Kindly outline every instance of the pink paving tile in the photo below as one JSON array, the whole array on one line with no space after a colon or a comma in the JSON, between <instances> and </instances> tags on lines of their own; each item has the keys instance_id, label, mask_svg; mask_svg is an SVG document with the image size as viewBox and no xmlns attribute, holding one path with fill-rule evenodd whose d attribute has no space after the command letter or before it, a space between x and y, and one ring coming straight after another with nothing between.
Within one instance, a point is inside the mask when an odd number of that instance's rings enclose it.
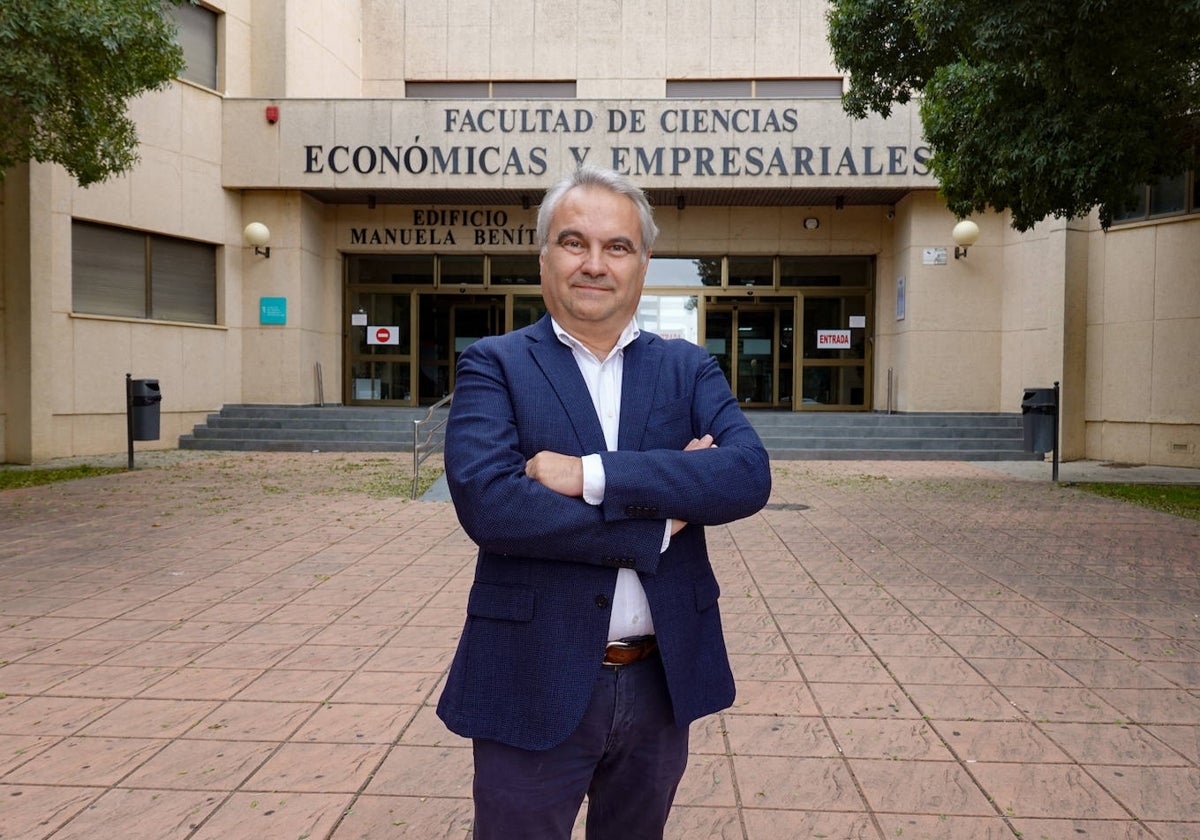
<instances>
[{"instance_id":1,"label":"pink paving tile","mask_svg":"<svg viewBox=\"0 0 1200 840\"><path fill-rule=\"evenodd\" d=\"M747 840L781 840L788 838L834 838L838 840L878 840L879 836L870 817L863 813L835 813L798 810L778 810L746 809L743 813ZM696 835L696 840L702 835Z\"/></svg>"},{"instance_id":2,"label":"pink paving tile","mask_svg":"<svg viewBox=\"0 0 1200 840\"><path fill-rule=\"evenodd\" d=\"M841 749L837 752L828 752L824 755L844 754L848 758L937 761L949 761L954 759L931 725L923 721L899 720L872 720L837 718L829 718L826 723Z\"/></svg>"},{"instance_id":3,"label":"pink paving tile","mask_svg":"<svg viewBox=\"0 0 1200 840\"><path fill-rule=\"evenodd\" d=\"M28 838L43 838L65 823L103 793L103 789L54 785L48 786L6 784L0 784L0 796L4 803L4 808L0 810L0 837L24 840Z\"/></svg>"},{"instance_id":4,"label":"pink paving tile","mask_svg":"<svg viewBox=\"0 0 1200 840\"><path fill-rule=\"evenodd\" d=\"M188 737L222 740L246 740L283 741L290 737L313 713L320 704L246 701L230 701L223 703L188 732Z\"/></svg>"},{"instance_id":5,"label":"pink paving tile","mask_svg":"<svg viewBox=\"0 0 1200 840\"><path fill-rule=\"evenodd\" d=\"M868 718L894 718L917 719L922 715L906 697L899 687L884 685L865 684L813 683L810 688L822 713L829 716Z\"/></svg>"},{"instance_id":6,"label":"pink paving tile","mask_svg":"<svg viewBox=\"0 0 1200 840\"><path fill-rule=\"evenodd\" d=\"M304 793L279 794L237 793L221 804L190 840L261 840L265 838L319 838L327 836L350 805L352 796L341 794Z\"/></svg>"},{"instance_id":7,"label":"pink paving tile","mask_svg":"<svg viewBox=\"0 0 1200 840\"><path fill-rule=\"evenodd\" d=\"M847 633L816 634L812 633L787 633L786 638L790 650L799 655L865 656L873 653L858 635Z\"/></svg>"},{"instance_id":8,"label":"pink paving tile","mask_svg":"<svg viewBox=\"0 0 1200 840\"><path fill-rule=\"evenodd\" d=\"M921 840L1013 840L1013 832L1001 816L949 816L945 815L880 813L876 815L885 838L915 838ZM1087 840L1094 840L1089 834Z\"/></svg>"},{"instance_id":9,"label":"pink paving tile","mask_svg":"<svg viewBox=\"0 0 1200 840\"><path fill-rule=\"evenodd\" d=\"M1200 822L1193 820L1175 822L1166 822L1150 821L1145 824L1147 829L1153 831L1155 840L1195 840L1196 837L1200 837ZM1148 835L1134 835L1134 840L1140 840Z\"/></svg>"},{"instance_id":10,"label":"pink paving tile","mask_svg":"<svg viewBox=\"0 0 1200 840\"><path fill-rule=\"evenodd\" d=\"M189 666L176 672L156 683L141 694L142 697L155 698L196 699L211 699L222 700L231 698L264 672L259 669L208 668L199 668Z\"/></svg>"},{"instance_id":11,"label":"pink paving tile","mask_svg":"<svg viewBox=\"0 0 1200 840\"><path fill-rule=\"evenodd\" d=\"M60 737L73 734L85 725L118 705L120 701L89 698L67 698L36 696L29 698L10 698L11 704L0 713L0 734L49 736Z\"/></svg>"},{"instance_id":12,"label":"pink paving tile","mask_svg":"<svg viewBox=\"0 0 1200 840\"><path fill-rule=\"evenodd\" d=\"M851 812L866 811L865 805L859 796L850 773L841 759L781 757L735 756L733 760L742 808L788 809Z\"/></svg>"},{"instance_id":13,"label":"pink paving tile","mask_svg":"<svg viewBox=\"0 0 1200 840\"><path fill-rule=\"evenodd\" d=\"M15 735L0 735L0 776L31 759L35 755L59 742L60 738L51 736Z\"/></svg>"},{"instance_id":14,"label":"pink paving tile","mask_svg":"<svg viewBox=\"0 0 1200 840\"><path fill-rule=\"evenodd\" d=\"M12 663L0 666L0 689L10 695L30 695L44 693L68 679L82 672L86 666L58 664Z\"/></svg>"},{"instance_id":15,"label":"pink paving tile","mask_svg":"<svg viewBox=\"0 0 1200 840\"><path fill-rule=\"evenodd\" d=\"M239 700L318 701L325 701L342 686L350 675L349 672L327 671L275 670L266 672L236 695Z\"/></svg>"},{"instance_id":16,"label":"pink paving tile","mask_svg":"<svg viewBox=\"0 0 1200 840\"><path fill-rule=\"evenodd\" d=\"M354 646L305 644L296 648L275 664L278 669L352 671L359 669L380 650L374 646ZM383 670L398 670L392 667Z\"/></svg>"},{"instance_id":17,"label":"pink paving tile","mask_svg":"<svg viewBox=\"0 0 1200 840\"><path fill-rule=\"evenodd\" d=\"M133 645L105 660L104 664L111 666L154 666L166 668L175 668L184 666L194 661L213 647L212 643L202 642L164 642L152 640Z\"/></svg>"},{"instance_id":18,"label":"pink paving tile","mask_svg":"<svg viewBox=\"0 0 1200 840\"><path fill-rule=\"evenodd\" d=\"M1094 693L1131 720L1152 724L1173 724L1200 725L1200 696L1187 691L1176 689L1121 689L1099 688Z\"/></svg>"},{"instance_id":19,"label":"pink paving tile","mask_svg":"<svg viewBox=\"0 0 1200 840\"><path fill-rule=\"evenodd\" d=\"M1186 757L1195 764L1200 765L1200 726L1174 725L1166 725L1162 726L1152 725L1143 727L1143 729Z\"/></svg>"},{"instance_id":20,"label":"pink paving tile","mask_svg":"<svg viewBox=\"0 0 1200 840\"><path fill-rule=\"evenodd\" d=\"M330 625L307 640L311 645L359 646L381 647L390 641L397 633L397 624L378 623L374 624L341 621Z\"/></svg>"},{"instance_id":21,"label":"pink paving tile","mask_svg":"<svg viewBox=\"0 0 1200 840\"><path fill-rule=\"evenodd\" d=\"M1117 723L1077 724L1046 724L1041 727L1043 732L1061 747L1077 762L1083 764L1126 764L1161 767L1187 765L1187 760L1154 735L1135 725Z\"/></svg>"},{"instance_id":22,"label":"pink paving tile","mask_svg":"<svg viewBox=\"0 0 1200 840\"><path fill-rule=\"evenodd\" d=\"M434 705L425 705L420 707L401 737L401 743L412 745L470 747L470 741L450 732L436 715Z\"/></svg>"},{"instance_id":23,"label":"pink paving tile","mask_svg":"<svg viewBox=\"0 0 1200 840\"><path fill-rule=\"evenodd\" d=\"M852 759L849 764L873 810L909 814L975 816L990 816L995 814L995 810L964 768L953 762L906 762Z\"/></svg>"},{"instance_id":24,"label":"pink paving tile","mask_svg":"<svg viewBox=\"0 0 1200 840\"><path fill-rule=\"evenodd\" d=\"M676 795L675 803L683 806L732 807L736 805L735 781L729 757L720 755L689 755L688 764Z\"/></svg>"},{"instance_id":25,"label":"pink paving tile","mask_svg":"<svg viewBox=\"0 0 1200 840\"><path fill-rule=\"evenodd\" d=\"M415 671L442 672L447 669L454 655L453 649L449 648L423 649L388 645L377 650L362 668L367 671L385 670L390 671Z\"/></svg>"},{"instance_id":26,"label":"pink paving tile","mask_svg":"<svg viewBox=\"0 0 1200 840\"><path fill-rule=\"evenodd\" d=\"M140 620L112 619L78 634L75 638L79 640L104 640L143 641L153 638L170 629L175 625L171 620Z\"/></svg>"},{"instance_id":27,"label":"pink paving tile","mask_svg":"<svg viewBox=\"0 0 1200 840\"><path fill-rule=\"evenodd\" d=\"M743 680L736 681L736 697L728 712L734 714L816 715L818 711L811 692L803 683L782 681Z\"/></svg>"},{"instance_id":28,"label":"pink paving tile","mask_svg":"<svg viewBox=\"0 0 1200 840\"><path fill-rule=\"evenodd\" d=\"M767 654L735 654L729 656L735 679L739 683L743 681L801 681L801 675L794 661L790 656Z\"/></svg>"},{"instance_id":29,"label":"pink paving tile","mask_svg":"<svg viewBox=\"0 0 1200 840\"><path fill-rule=\"evenodd\" d=\"M692 723L689 732L689 753L697 755L725 755L731 753L726 744L726 715L718 714L704 717Z\"/></svg>"},{"instance_id":30,"label":"pink paving tile","mask_svg":"<svg viewBox=\"0 0 1200 840\"><path fill-rule=\"evenodd\" d=\"M376 672L361 672L353 675L334 694L332 700L338 702L421 704L431 697L440 680L440 674L420 672L410 673L380 671Z\"/></svg>"},{"instance_id":31,"label":"pink paving tile","mask_svg":"<svg viewBox=\"0 0 1200 840\"><path fill-rule=\"evenodd\" d=\"M971 765L971 771L1002 813L1013 818L1044 817L1092 820L1099 819L1128 819L1128 813L1081 768L1075 765L995 763L980 763Z\"/></svg>"},{"instance_id":32,"label":"pink paving tile","mask_svg":"<svg viewBox=\"0 0 1200 840\"><path fill-rule=\"evenodd\" d=\"M113 789L109 791L89 805L54 835L55 840L90 840L119 837L123 840L167 840L187 838L206 816L214 810L220 801L219 797L205 792Z\"/></svg>"},{"instance_id":33,"label":"pink paving tile","mask_svg":"<svg viewBox=\"0 0 1200 840\"><path fill-rule=\"evenodd\" d=\"M782 635L775 632L737 632L725 630L725 638L728 652L732 654L784 654L788 652Z\"/></svg>"},{"instance_id":34,"label":"pink paving tile","mask_svg":"<svg viewBox=\"0 0 1200 840\"><path fill-rule=\"evenodd\" d=\"M1025 715L1036 722L1110 722L1122 719L1121 712L1103 700L1099 695L1084 688L1059 687L1053 688L1019 687L1005 687L1001 690Z\"/></svg>"},{"instance_id":35,"label":"pink paving tile","mask_svg":"<svg viewBox=\"0 0 1200 840\"><path fill-rule=\"evenodd\" d=\"M958 759L969 764L983 762L1066 763L1070 758L1033 723L1022 721L993 722L951 721L933 721L931 725L951 748Z\"/></svg>"},{"instance_id":36,"label":"pink paving tile","mask_svg":"<svg viewBox=\"0 0 1200 840\"><path fill-rule=\"evenodd\" d=\"M1139 820L1168 820L1193 821L1200 830L1200 767L1173 767L1087 766L1087 770L1126 808Z\"/></svg>"},{"instance_id":37,"label":"pink paving tile","mask_svg":"<svg viewBox=\"0 0 1200 840\"><path fill-rule=\"evenodd\" d=\"M969 661L988 681L997 686L1079 687L1080 682L1061 666L1042 658L1018 658L1008 659L974 658Z\"/></svg>"},{"instance_id":38,"label":"pink paving tile","mask_svg":"<svg viewBox=\"0 0 1200 840\"><path fill-rule=\"evenodd\" d=\"M269 644L226 642L213 647L190 663L197 667L208 668L268 668L277 663L295 650L296 644Z\"/></svg>"},{"instance_id":39,"label":"pink paving tile","mask_svg":"<svg viewBox=\"0 0 1200 840\"><path fill-rule=\"evenodd\" d=\"M285 743L241 788L246 791L285 791L319 793L354 793L359 790L387 752L387 745L363 743Z\"/></svg>"},{"instance_id":40,"label":"pink paving tile","mask_svg":"<svg viewBox=\"0 0 1200 840\"><path fill-rule=\"evenodd\" d=\"M847 656L799 655L794 658L799 664L804 678L810 682L857 683L895 684L894 680L880 660L873 656Z\"/></svg>"},{"instance_id":41,"label":"pink paving tile","mask_svg":"<svg viewBox=\"0 0 1200 840\"><path fill-rule=\"evenodd\" d=\"M11 772L5 778L6 782L24 784L113 785L164 747L166 741L140 738L80 738L72 737L62 741L36 755L32 759Z\"/></svg>"},{"instance_id":42,"label":"pink paving tile","mask_svg":"<svg viewBox=\"0 0 1200 840\"><path fill-rule=\"evenodd\" d=\"M398 705L380 704L329 703L321 705L317 711L290 739L294 742L315 742L373 744L388 744L394 742L411 722L419 707Z\"/></svg>"},{"instance_id":43,"label":"pink paving tile","mask_svg":"<svg viewBox=\"0 0 1200 840\"><path fill-rule=\"evenodd\" d=\"M101 640L80 640L72 639L38 647L20 659L24 663L71 664L86 665L98 664L134 645L129 641Z\"/></svg>"},{"instance_id":44,"label":"pink paving tile","mask_svg":"<svg viewBox=\"0 0 1200 840\"><path fill-rule=\"evenodd\" d=\"M278 748L276 743L244 741L190 740L176 740L168 745L123 781L125 786L143 788L162 788L219 791L231 791L237 789Z\"/></svg>"},{"instance_id":45,"label":"pink paving tile","mask_svg":"<svg viewBox=\"0 0 1200 840\"><path fill-rule=\"evenodd\" d=\"M692 840L696 838L706 838L706 840L743 840L743 835L738 809L734 808L676 806L672 810L664 830L664 840Z\"/></svg>"},{"instance_id":46,"label":"pink paving tile","mask_svg":"<svg viewBox=\"0 0 1200 840\"><path fill-rule=\"evenodd\" d=\"M391 840L395 838L408 838L412 840L426 840L433 837L469 837L473 821L473 805L470 799L463 798L382 796L366 795L357 798L330 840Z\"/></svg>"},{"instance_id":47,"label":"pink paving tile","mask_svg":"<svg viewBox=\"0 0 1200 840\"><path fill-rule=\"evenodd\" d=\"M364 792L371 795L470 797L473 774L473 757L470 748L440 746L436 747L399 745L392 749Z\"/></svg>"},{"instance_id":48,"label":"pink paving tile","mask_svg":"<svg viewBox=\"0 0 1200 840\"><path fill-rule=\"evenodd\" d=\"M837 749L822 718L767 715L728 714L722 717L728 738L729 747L733 754L756 755L832 757L837 755Z\"/></svg>"},{"instance_id":49,"label":"pink paving tile","mask_svg":"<svg viewBox=\"0 0 1200 840\"><path fill-rule=\"evenodd\" d=\"M103 716L82 728L78 734L90 737L125 737L174 738L182 735L190 730L219 705L217 701L196 701L136 699L125 701Z\"/></svg>"},{"instance_id":50,"label":"pink paving tile","mask_svg":"<svg viewBox=\"0 0 1200 840\"><path fill-rule=\"evenodd\" d=\"M936 720L1002 720L1023 719L1023 715L1004 694L991 686L981 685L918 685L905 683L909 697L924 716Z\"/></svg>"},{"instance_id":51,"label":"pink paving tile","mask_svg":"<svg viewBox=\"0 0 1200 840\"><path fill-rule=\"evenodd\" d=\"M984 684L984 679L967 661L959 657L932 657L892 656L882 656L883 663L894 678L902 683L917 683L961 686Z\"/></svg>"},{"instance_id":52,"label":"pink paving tile","mask_svg":"<svg viewBox=\"0 0 1200 840\"><path fill-rule=\"evenodd\" d=\"M170 672L164 669L118 666L99 665L87 669L55 686L52 690L52 694L64 696L99 697L133 697L167 677Z\"/></svg>"},{"instance_id":53,"label":"pink paving tile","mask_svg":"<svg viewBox=\"0 0 1200 840\"><path fill-rule=\"evenodd\" d=\"M1098 660L1094 661L1074 660L1064 660L1057 663L1059 667L1084 685L1094 688L1158 688L1187 687L1179 685L1171 679L1169 674L1162 671L1162 663L1142 663L1119 660ZM1196 674L1200 679L1200 668ZM1200 688L1200 681L1194 687Z\"/></svg>"},{"instance_id":54,"label":"pink paving tile","mask_svg":"<svg viewBox=\"0 0 1200 840\"><path fill-rule=\"evenodd\" d=\"M1085 838L1091 840L1165 840L1171 836L1155 828L1153 835L1146 828L1130 820L1112 820L1034 819L1015 819L1011 821L1014 829L1024 838ZM1188 834L1179 836L1179 840L1198 836L1190 830Z\"/></svg>"}]
</instances>

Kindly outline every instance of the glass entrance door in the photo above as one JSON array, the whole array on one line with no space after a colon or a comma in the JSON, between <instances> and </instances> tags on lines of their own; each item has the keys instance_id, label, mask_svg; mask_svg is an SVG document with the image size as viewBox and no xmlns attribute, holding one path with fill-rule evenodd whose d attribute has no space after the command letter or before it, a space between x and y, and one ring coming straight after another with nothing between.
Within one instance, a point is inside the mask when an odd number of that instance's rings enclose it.
<instances>
[{"instance_id":1,"label":"glass entrance door","mask_svg":"<svg viewBox=\"0 0 1200 840\"><path fill-rule=\"evenodd\" d=\"M730 384L731 390L743 407L758 408L791 407L793 391L793 361L794 305L792 300L751 304L723 302L721 298L710 298L706 308L705 323L705 342L709 353L716 358Z\"/></svg>"},{"instance_id":2,"label":"glass entrance door","mask_svg":"<svg viewBox=\"0 0 1200 840\"><path fill-rule=\"evenodd\" d=\"M502 334L504 330L505 312L504 296L454 294L422 294L419 301L418 404L432 404L450 394L454 388L454 372L459 355L472 343L483 337Z\"/></svg>"},{"instance_id":3,"label":"glass entrance door","mask_svg":"<svg viewBox=\"0 0 1200 840\"><path fill-rule=\"evenodd\" d=\"M801 382L802 409L807 410L865 410L870 404L868 367L870 363L870 343L868 339L868 302L866 293L835 295L803 295Z\"/></svg>"},{"instance_id":4,"label":"glass entrance door","mask_svg":"<svg viewBox=\"0 0 1200 840\"><path fill-rule=\"evenodd\" d=\"M411 345L412 341L411 310L412 293L408 292L375 291L352 289L347 294L347 308L351 314L345 340L346 360L345 404L376 404L411 405Z\"/></svg>"}]
</instances>

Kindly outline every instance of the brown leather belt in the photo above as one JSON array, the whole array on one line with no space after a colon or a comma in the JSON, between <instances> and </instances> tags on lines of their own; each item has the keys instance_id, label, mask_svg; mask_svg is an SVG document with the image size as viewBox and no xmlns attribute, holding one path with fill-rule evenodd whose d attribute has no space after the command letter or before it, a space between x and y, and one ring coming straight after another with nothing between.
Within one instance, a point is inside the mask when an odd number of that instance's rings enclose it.
<instances>
[{"instance_id":1,"label":"brown leather belt","mask_svg":"<svg viewBox=\"0 0 1200 840\"><path fill-rule=\"evenodd\" d=\"M608 666L629 665L646 659L656 653L658 648L656 639L653 635L636 640L611 642L607 645L604 659L601 665Z\"/></svg>"}]
</instances>

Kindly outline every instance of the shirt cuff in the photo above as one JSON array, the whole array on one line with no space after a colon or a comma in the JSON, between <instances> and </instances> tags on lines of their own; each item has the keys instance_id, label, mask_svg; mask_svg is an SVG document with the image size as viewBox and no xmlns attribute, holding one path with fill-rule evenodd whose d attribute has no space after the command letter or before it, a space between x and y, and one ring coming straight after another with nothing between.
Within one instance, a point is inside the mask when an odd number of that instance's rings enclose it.
<instances>
[{"instance_id":1,"label":"shirt cuff","mask_svg":"<svg viewBox=\"0 0 1200 840\"><path fill-rule=\"evenodd\" d=\"M600 454L596 453L581 457L583 474L583 498L588 504L596 505L602 504L606 487L606 477L603 462Z\"/></svg>"}]
</instances>

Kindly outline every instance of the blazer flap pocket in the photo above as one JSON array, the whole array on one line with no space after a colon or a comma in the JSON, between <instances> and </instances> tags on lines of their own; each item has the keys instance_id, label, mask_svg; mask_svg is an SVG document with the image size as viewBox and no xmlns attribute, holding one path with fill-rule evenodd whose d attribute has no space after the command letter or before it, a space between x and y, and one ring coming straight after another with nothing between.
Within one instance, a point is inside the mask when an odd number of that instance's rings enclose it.
<instances>
[{"instance_id":1,"label":"blazer flap pocket","mask_svg":"<svg viewBox=\"0 0 1200 840\"><path fill-rule=\"evenodd\" d=\"M715 577L710 577L698 580L694 583L694 590L697 611L703 611L716 604L720 595L720 590L719 585Z\"/></svg>"},{"instance_id":2,"label":"blazer flap pocket","mask_svg":"<svg viewBox=\"0 0 1200 840\"><path fill-rule=\"evenodd\" d=\"M476 582L470 592L467 609L468 615L476 617L514 621L529 621L533 619L535 598L533 590L523 587Z\"/></svg>"},{"instance_id":3,"label":"blazer flap pocket","mask_svg":"<svg viewBox=\"0 0 1200 840\"><path fill-rule=\"evenodd\" d=\"M672 422L682 418L688 418L690 414L692 401L690 397L686 397L669 401L660 405L653 406L650 415L652 424L662 424Z\"/></svg>"}]
</instances>

